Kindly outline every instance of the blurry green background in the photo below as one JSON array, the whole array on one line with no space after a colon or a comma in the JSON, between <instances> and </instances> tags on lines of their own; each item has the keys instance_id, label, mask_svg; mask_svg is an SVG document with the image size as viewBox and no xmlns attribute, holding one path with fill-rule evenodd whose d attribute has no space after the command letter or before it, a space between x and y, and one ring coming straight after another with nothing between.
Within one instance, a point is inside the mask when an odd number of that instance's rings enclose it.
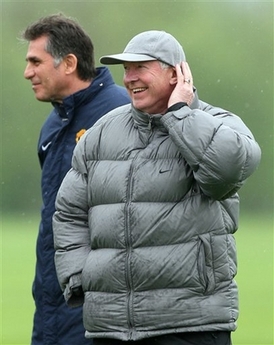
<instances>
[{"instance_id":1,"label":"blurry green background","mask_svg":"<svg viewBox=\"0 0 274 345\"><path fill-rule=\"evenodd\" d=\"M0 338L1 344L29 344L32 321L33 306L31 290L35 261L35 246L41 201L40 192L40 169L36 153L36 146L40 128L51 108L51 104L38 102L35 98L29 81L23 79L27 46L18 40L20 33L28 24L45 15L62 12L78 20L94 41L97 66L101 55L121 52L129 40L139 32L152 29L164 30L175 36L182 44L189 62L200 99L238 114L251 129L262 149L262 160L259 168L240 191L241 203L240 231L235 235L238 242L240 299L241 311L238 331L233 335L234 345L273 344L273 5L272 1L213 1L170 1L50 1L0 1L1 36L0 107L1 145L0 155L1 191L1 287L1 305ZM111 66L110 68L116 82L122 86L122 66Z\"/></svg>"}]
</instances>

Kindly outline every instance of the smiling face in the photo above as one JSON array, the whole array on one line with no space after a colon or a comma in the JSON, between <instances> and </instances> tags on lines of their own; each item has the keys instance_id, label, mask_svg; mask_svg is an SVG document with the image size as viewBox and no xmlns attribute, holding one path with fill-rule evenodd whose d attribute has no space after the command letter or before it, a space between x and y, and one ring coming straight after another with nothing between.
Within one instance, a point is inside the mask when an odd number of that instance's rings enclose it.
<instances>
[{"instance_id":1,"label":"smiling face","mask_svg":"<svg viewBox=\"0 0 274 345\"><path fill-rule=\"evenodd\" d=\"M172 67L163 68L159 61L147 61L145 62L125 62L124 65L124 79L123 77L124 84L131 98L133 106L137 109L150 114L162 114L166 112L169 98L175 86L174 72L174 68Z\"/></svg>"},{"instance_id":2,"label":"smiling face","mask_svg":"<svg viewBox=\"0 0 274 345\"><path fill-rule=\"evenodd\" d=\"M38 100L47 102L54 101L61 102L63 98L67 95L66 84L65 66L63 61L57 66L55 66L53 57L45 50L47 40L47 36L43 36L31 41L30 41L26 58L27 64L26 68L24 72L24 77L29 80L30 80L32 84L32 88L35 93L35 95Z\"/></svg>"}]
</instances>

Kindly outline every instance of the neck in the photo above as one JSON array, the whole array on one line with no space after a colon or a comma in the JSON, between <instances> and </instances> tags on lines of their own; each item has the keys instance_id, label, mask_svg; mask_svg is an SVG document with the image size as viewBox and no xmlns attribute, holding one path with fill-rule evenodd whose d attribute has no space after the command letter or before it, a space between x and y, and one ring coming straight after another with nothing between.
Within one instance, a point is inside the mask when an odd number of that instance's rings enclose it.
<instances>
[{"instance_id":1,"label":"neck","mask_svg":"<svg viewBox=\"0 0 274 345\"><path fill-rule=\"evenodd\" d=\"M78 79L78 81L74 81L71 86L70 91L69 95L70 94L72 94L84 89L88 87L89 87L92 82L92 80L85 81L81 80Z\"/></svg>"},{"instance_id":2,"label":"neck","mask_svg":"<svg viewBox=\"0 0 274 345\"><path fill-rule=\"evenodd\" d=\"M73 94L89 87L93 80L93 79L86 81L84 81L79 79L75 79L69 84L71 85L67 85L67 88L63 95L61 99L57 99L51 101L54 101L52 102L63 103L63 99Z\"/></svg>"}]
</instances>

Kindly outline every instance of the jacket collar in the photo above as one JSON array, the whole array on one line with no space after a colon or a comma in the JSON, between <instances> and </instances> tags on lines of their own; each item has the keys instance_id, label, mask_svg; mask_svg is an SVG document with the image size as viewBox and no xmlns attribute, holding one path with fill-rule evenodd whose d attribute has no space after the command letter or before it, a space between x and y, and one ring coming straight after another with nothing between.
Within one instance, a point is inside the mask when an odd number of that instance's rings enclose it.
<instances>
[{"instance_id":1,"label":"jacket collar","mask_svg":"<svg viewBox=\"0 0 274 345\"><path fill-rule=\"evenodd\" d=\"M135 127L151 129L153 127L160 127L164 128L164 127L160 121L163 115L161 114L155 114L151 115L147 113L141 111L132 106L132 115L134 122Z\"/></svg>"},{"instance_id":2,"label":"jacket collar","mask_svg":"<svg viewBox=\"0 0 274 345\"><path fill-rule=\"evenodd\" d=\"M161 118L165 115L159 114L155 114L151 115L147 113L141 111L137 109L132 105L131 104L132 110L132 116L136 127L141 127L145 128L150 129L153 127L157 127L166 131L166 129L163 124L162 125ZM196 88L194 88L194 99L190 106L189 106L191 110L199 108L199 103L198 94Z\"/></svg>"},{"instance_id":3,"label":"jacket collar","mask_svg":"<svg viewBox=\"0 0 274 345\"><path fill-rule=\"evenodd\" d=\"M75 108L81 105L88 103L91 99L95 97L97 93L101 91L101 89L115 83L114 82L108 67L96 67L97 74L88 87L73 94L63 99L63 103L52 102L52 104L61 118L64 120L69 120L73 115Z\"/></svg>"}]
</instances>

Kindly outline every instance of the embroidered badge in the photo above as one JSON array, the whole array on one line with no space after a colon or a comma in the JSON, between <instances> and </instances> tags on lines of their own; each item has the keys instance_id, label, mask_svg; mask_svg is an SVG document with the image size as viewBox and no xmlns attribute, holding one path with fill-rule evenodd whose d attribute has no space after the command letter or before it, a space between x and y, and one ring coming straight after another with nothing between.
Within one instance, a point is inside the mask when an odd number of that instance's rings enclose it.
<instances>
[{"instance_id":1,"label":"embroidered badge","mask_svg":"<svg viewBox=\"0 0 274 345\"><path fill-rule=\"evenodd\" d=\"M86 132L86 129L82 129L76 133L76 139L75 137L76 143L78 143L83 134Z\"/></svg>"}]
</instances>

